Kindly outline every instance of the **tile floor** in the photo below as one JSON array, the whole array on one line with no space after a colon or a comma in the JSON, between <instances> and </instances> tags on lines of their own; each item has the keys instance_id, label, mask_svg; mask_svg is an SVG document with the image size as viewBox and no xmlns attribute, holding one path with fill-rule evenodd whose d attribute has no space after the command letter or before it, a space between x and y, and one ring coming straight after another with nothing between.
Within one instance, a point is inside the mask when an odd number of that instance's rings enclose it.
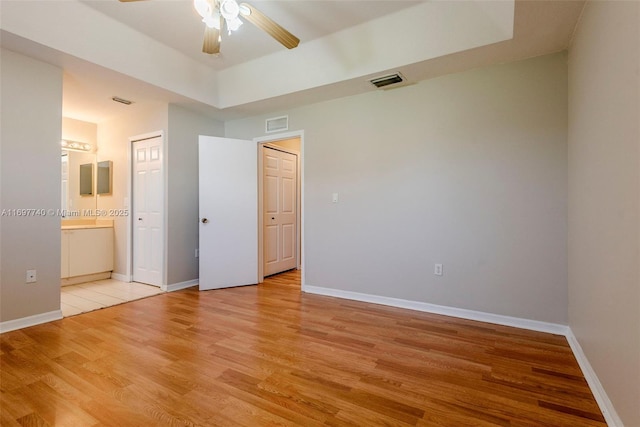
<instances>
[{"instance_id":1,"label":"tile floor","mask_svg":"<svg viewBox=\"0 0 640 427\"><path fill-rule=\"evenodd\" d=\"M91 311L158 294L163 292L159 287L133 282L129 283L111 279L97 281L61 287L61 309L63 317L67 317L86 312Z\"/></svg>"}]
</instances>

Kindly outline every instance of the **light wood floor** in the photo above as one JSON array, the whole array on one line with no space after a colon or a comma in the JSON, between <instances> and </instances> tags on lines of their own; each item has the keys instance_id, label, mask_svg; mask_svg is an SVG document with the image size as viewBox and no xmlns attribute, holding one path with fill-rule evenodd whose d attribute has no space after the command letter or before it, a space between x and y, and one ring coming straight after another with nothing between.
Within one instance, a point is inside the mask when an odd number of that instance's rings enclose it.
<instances>
[{"instance_id":1,"label":"light wood floor","mask_svg":"<svg viewBox=\"0 0 640 427\"><path fill-rule=\"evenodd\" d=\"M274 425L389 426L605 426L603 419L564 337L399 309L300 293L298 272L271 277L262 285L203 292L192 289L164 294L0 335L1 384L0 425L69 426L270 426Z\"/></svg>"}]
</instances>

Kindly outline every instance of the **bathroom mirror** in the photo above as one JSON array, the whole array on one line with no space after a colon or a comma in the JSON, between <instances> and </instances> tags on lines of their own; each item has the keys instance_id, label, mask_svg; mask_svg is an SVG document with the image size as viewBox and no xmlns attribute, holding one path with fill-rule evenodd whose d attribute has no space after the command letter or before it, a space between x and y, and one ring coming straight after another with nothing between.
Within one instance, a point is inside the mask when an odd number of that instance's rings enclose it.
<instances>
[{"instance_id":1,"label":"bathroom mirror","mask_svg":"<svg viewBox=\"0 0 640 427\"><path fill-rule=\"evenodd\" d=\"M112 161L102 161L97 163L97 184L96 191L98 195L110 195L112 190Z\"/></svg>"},{"instance_id":2,"label":"bathroom mirror","mask_svg":"<svg viewBox=\"0 0 640 427\"><path fill-rule=\"evenodd\" d=\"M81 195L80 180L80 165L95 164L96 157L95 153L74 151L70 150L62 150L61 162L61 206L63 218L94 218L97 205L94 189L91 195ZM91 178L92 182L95 182L95 167L92 167Z\"/></svg>"},{"instance_id":3,"label":"bathroom mirror","mask_svg":"<svg viewBox=\"0 0 640 427\"><path fill-rule=\"evenodd\" d=\"M86 164L81 164L79 167L79 192L81 196L93 196L93 163L88 163Z\"/></svg>"}]
</instances>

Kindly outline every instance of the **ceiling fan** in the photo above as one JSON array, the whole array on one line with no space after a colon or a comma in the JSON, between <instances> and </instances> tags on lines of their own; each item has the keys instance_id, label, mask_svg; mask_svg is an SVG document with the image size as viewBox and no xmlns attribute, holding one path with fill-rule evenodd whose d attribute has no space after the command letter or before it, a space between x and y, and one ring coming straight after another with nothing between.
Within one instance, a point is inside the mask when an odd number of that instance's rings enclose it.
<instances>
[{"instance_id":1,"label":"ceiling fan","mask_svg":"<svg viewBox=\"0 0 640 427\"><path fill-rule=\"evenodd\" d=\"M250 22L267 33L284 46L289 49L297 47L300 40L288 31L252 6L246 3L238 4L236 0L194 0L194 7L205 24L205 29L203 47L203 52L209 54L216 54L220 53L221 32L225 26L229 34L233 31L237 31L242 24L241 17ZM118 0L122 2L132 2L141 0Z\"/></svg>"}]
</instances>

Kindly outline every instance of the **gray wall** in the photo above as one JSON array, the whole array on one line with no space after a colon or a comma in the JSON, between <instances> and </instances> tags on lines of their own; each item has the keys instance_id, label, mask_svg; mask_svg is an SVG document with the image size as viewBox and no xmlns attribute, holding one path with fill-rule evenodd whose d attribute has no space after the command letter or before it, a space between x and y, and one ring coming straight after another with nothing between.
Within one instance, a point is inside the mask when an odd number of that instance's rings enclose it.
<instances>
[{"instance_id":1,"label":"gray wall","mask_svg":"<svg viewBox=\"0 0 640 427\"><path fill-rule=\"evenodd\" d=\"M291 130L304 129L305 255L305 284L463 308L548 322L567 323L567 69L565 53L440 77L407 87L355 96L267 115L289 114ZM227 137L250 138L263 133L265 116L224 123ZM433 276L434 263L444 263L444 277ZM339 192L340 203L331 204L331 193Z\"/></svg>"},{"instance_id":2,"label":"gray wall","mask_svg":"<svg viewBox=\"0 0 640 427\"><path fill-rule=\"evenodd\" d=\"M139 105L133 104L127 114L98 124L98 142L97 161L111 160L113 168L113 190L111 195L99 196L97 200L97 209L109 211L111 209L131 209L131 203L127 198L129 194L129 177L130 173L129 154L131 146L128 138L158 131L166 131L168 124L168 107L166 103ZM114 222L114 273L124 275L126 274L128 248L127 247L127 229L131 220L131 216L120 216L111 218ZM166 153L166 139L164 148Z\"/></svg>"},{"instance_id":3,"label":"gray wall","mask_svg":"<svg viewBox=\"0 0 640 427\"><path fill-rule=\"evenodd\" d=\"M62 70L36 60L2 49L0 53L0 118L1 183L0 209L60 209L61 185L60 146L62 119ZM0 321L7 321L38 314L60 310L60 217L48 214L44 216L19 217L2 215L0 226L1 257L0 262ZM25 278L27 269L37 269L37 284L25 284Z\"/></svg>"},{"instance_id":4,"label":"gray wall","mask_svg":"<svg viewBox=\"0 0 640 427\"><path fill-rule=\"evenodd\" d=\"M588 2L569 54L569 324L625 426L640 426L640 126L640 12L639 2Z\"/></svg>"},{"instance_id":5,"label":"gray wall","mask_svg":"<svg viewBox=\"0 0 640 427\"><path fill-rule=\"evenodd\" d=\"M168 219L167 285L175 284L199 278L198 260L195 256L195 249L199 247L198 176L198 135L224 136L224 126L223 122L203 116L178 106L169 104L167 156L168 156L168 189L167 193L168 201L167 221Z\"/></svg>"},{"instance_id":6,"label":"gray wall","mask_svg":"<svg viewBox=\"0 0 640 427\"><path fill-rule=\"evenodd\" d=\"M112 195L98 197L98 209L122 209L125 205L125 198L128 193L128 162L129 138L161 130L165 132L165 173L167 217L166 256L166 284L175 284L198 278L198 260L195 256L195 250L198 246L198 171L197 166L198 134L221 136L224 132L223 123L178 106L159 103L157 105L137 106L129 114L98 124L98 160L112 160L114 169L114 190ZM127 248L126 234L128 217L115 217L114 221L116 241L114 273L126 274Z\"/></svg>"}]
</instances>

